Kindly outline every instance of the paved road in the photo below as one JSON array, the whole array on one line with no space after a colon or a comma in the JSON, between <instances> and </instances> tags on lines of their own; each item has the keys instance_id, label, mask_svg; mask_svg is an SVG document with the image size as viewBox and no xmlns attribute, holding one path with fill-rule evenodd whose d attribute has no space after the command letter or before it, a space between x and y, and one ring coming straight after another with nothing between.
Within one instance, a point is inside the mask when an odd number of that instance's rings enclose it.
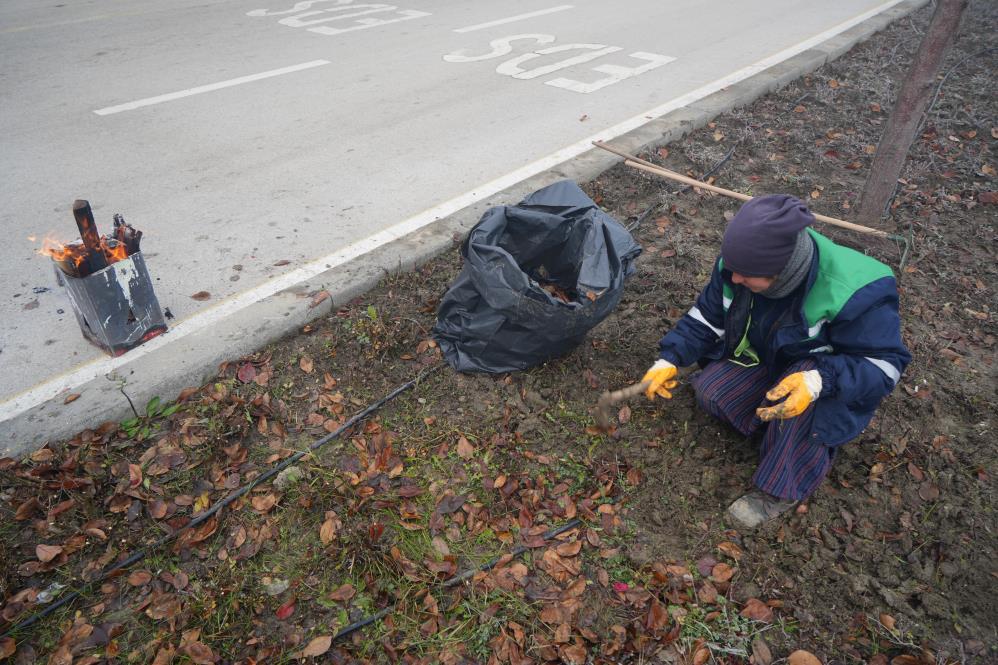
<instances>
[{"instance_id":1,"label":"paved road","mask_svg":"<svg viewBox=\"0 0 998 665\"><path fill-rule=\"evenodd\" d=\"M98 224L108 228L116 211L145 233L143 248L161 303L182 321L241 292L252 290L440 204L504 178L530 174L580 151L590 137L611 128L619 134L682 102L683 97L763 61L772 63L809 40L834 33L861 14L896 4L882 0L840 0L836 2L647 0L612 3L597 0L480 2L403 0L397 5L340 0L66 0L5 0L0 6L0 181L3 192L0 225L7 240L0 245L0 400L100 355L82 337L36 240L47 231L66 241L76 236L70 205L76 197L92 201ZM189 298L201 290L212 294L206 303Z\"/></svg>"}]
</instances>

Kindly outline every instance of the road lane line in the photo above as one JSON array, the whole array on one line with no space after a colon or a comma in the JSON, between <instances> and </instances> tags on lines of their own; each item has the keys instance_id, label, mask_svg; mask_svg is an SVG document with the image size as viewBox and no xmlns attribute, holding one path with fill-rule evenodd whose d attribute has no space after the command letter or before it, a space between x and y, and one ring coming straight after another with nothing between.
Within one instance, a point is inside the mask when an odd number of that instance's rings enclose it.
<instances>
[{"instance_id":1,"label":"road lane line","mask_svg":"<svg viewBox=\"0 0 998 665\"><path fill-rule=\"evenodd\" d=\"M590 150L594 140L610 141L676 109L693 103L815 46L904 1L890 0L754 63L579 141L360 240L354 242L334 252L197 312L173 325L169 333L158 336L117 358L97 357L8 397L0 399L0 424L50 400L55 400L89 381L110 374L130 361L150 354L172 342L213 325L253 304L312 279L326 271L340 266L364 254L405 236Z\"/></svg>"},{"instance_id":2,"label":"road lane line","mask_svg":"<svg viewBox=\"0 0 998 665\"><path fill-rule=\"evenodd\" d=\"M0 30L0 34L10 34L33 30L61 27L102 20L122 18L146 15L162 11L162 9L158 8L157 9L125 12L113 13L96 15L57 22L29 25L7 28Z\"/></svg>"},{"instance_id":3,"label":"road lane line","mask_svg":"<svg viewBox=\"0 0 998 665\"><path fill-rule=\"evenodd\" d=\"M532 12L509 17L453 30L455 33L465 33L518 21L529 18L554 13L573 8L573 5L561 5L551 8Z\"/></svg>"},{"instance_id":4,"label":"road lane line","mask_svg":"<svg viewBox=\"0 0 998 665\"><path fill-rule=\"evenodd\" d=\"M138 100L119 105L94 110L93 113L101 116L114 114L174 100L238 85L329 64L329 60L315 60L309 62L232 79Z\"/></svg>"}]
</instances>

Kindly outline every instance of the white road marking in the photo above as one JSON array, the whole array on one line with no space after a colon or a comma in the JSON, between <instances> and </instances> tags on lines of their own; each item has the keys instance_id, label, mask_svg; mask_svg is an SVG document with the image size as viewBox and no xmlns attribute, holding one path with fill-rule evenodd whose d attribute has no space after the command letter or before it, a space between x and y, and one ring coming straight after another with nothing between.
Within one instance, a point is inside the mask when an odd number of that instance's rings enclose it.
<instances>
[{"instance_id":1,"label":"white road marking","mask_svg":"<svg viewBox=\"0 0 998 665\"><path fill-rule=\"evenodd\" d=\"M309 62L232 79L147 98L119 105L107 107L95 110L94 113L101 116L113 114L170 101L268 78L295 72L320 66L330 64L329 60L315 60Z\"/></svg>"},{"instance_id":2,"label":"white road marking","mask_svg":"<svg viewBox=\"0 0 998 665\"><path fill-rule=\"evenodd\" d=\"M132 360L149 354L179 338L214 325L219 321L259 301L279 293L389 242L394 241L533 176L594 148L593 140L609 141L637 128L656 118L708 96L807 50L900 3L903 0L889 0L880 5L746 67L718 79L688 93L568 146L558 151L337 251L201 311L173 326L168 334L161 335L117 358L95 358L59 375L18 393L0 402L0 421L8 420L99 377L108 375Z\"/></svg>"},{"instance_id":3,"label":"white road marking","mask_svg":"<svg viewBox=\"0 0 998 665\"><path fill-rule=\"evenodd\" d=\"M8 34L40 29L45 29L73 25L102 20L138 16L154 13L162 10L159 8L156 9L113 13L96 15L63 21L14 27L0 30L0 34Z\"/></svg>"},{"instance_id":4,"label":"white road marking","mask_svg":"<svg viewBox=\"0 0 998 665\"><path fill-rule=\"evenodd\" d=\"M551 8L509 17L488 22L456 29L453 31L457 33L465 33L514 22L529 18L558 12L573 8L573 5L562 5Z\"/></svg>"},{"instance_id":5,"label":"white road marking","mask_svg":"<svg viewBox=\"0 0 998 665\"><path fill-rule=\"evenodd\" d=\"M609 46L598 44L567 44L530 51L503 62L496 69L497 73L519 79L531 79L621 51L623 47ZM611 76L587 83L562 77L546 81L545 84L583 94L587 94L618 82L641 74L674 61L675 57L635 51L630 57L646 61L645 65L637 67L627 67L611 64L602 64L591 69ZM510 54L513 50L512 42L531 38L539 44L546 44L556 41L556 36L543 34L516 34L490 41L491 52L480 55L467 55L467 48L443 55L444 62L457 63L477 62ZM519 64L546 55L574 50L591 51L581 55L565 59L552 64L529 70L522 69Z\"/></svg>"}]
</instances>

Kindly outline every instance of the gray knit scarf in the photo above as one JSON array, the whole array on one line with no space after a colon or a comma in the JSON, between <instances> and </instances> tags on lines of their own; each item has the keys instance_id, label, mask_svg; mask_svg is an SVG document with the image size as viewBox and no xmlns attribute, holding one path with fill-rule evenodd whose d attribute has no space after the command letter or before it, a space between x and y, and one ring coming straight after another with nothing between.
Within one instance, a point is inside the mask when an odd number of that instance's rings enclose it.
<instances>
[{"instance_id":1,"label":"gray knit scarf","mask_svg":"<svg viewBox=\"0 0 998 665\"><path fill-rule=\"evenodd\" d=\"M787 263L774 282L767 290L760 293L764 297L772 299L782 298L793 292L808 276L815 251L814 243L805 229L801 230L797 236L795 247Z\"/></svg>"}]
</instances>

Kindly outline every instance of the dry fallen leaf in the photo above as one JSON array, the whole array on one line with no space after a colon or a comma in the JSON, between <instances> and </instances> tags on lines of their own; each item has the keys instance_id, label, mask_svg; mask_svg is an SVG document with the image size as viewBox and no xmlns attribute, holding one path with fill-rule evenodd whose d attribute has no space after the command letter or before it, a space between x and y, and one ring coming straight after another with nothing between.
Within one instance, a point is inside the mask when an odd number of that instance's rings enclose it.
<instances>
[{"instance_id":1,"label":"dry fallen leaf","mask_svg":"<svg viewBox=\"0 0 998 665\"><path fill-rule=\"evenodd\" d=\"M337 531L341 524L340 520L334 517L327 517L320 527L319 537L323 545L327 545L336 538Z\"/></svg>"},{"instance_id":2,"label":"dry fallen leaf","mask_svg":"<svg viewBox=\"0 0 998 665\"><path fill-rule=\"evenodd\" d=\"M237 379L242 383L247 383L253 381L257 375L257 371L254 365L250 363L243 363L239 368L237 372Z\"/></svg>"},{"instance_id":3,"label":"dry fallen leaf","mask_svg":"<svg viewBox=\"0 0 998 665\"><path fill-rule=\"evenodd\" d=\"M326 290L322 290L314 294L308 308L315 308L323 302L331 297L330 293Z\"/></svg>"},{"instance_id":4,"label":"dry fallen leaf","mask_svg":"<svg viewBox=\"0 0 998 665\"><path fill-rule=\"evenodd\" d=\"M307 356L303 356L299 361L299 365L302 371L308 374L312 373L314 366L313 362L311 358Z\"/></svg>"},{"instance_id":5,"label":"dry fallen leaf","mask_svg":"<svg viewBox=\"0 0 998 665\"><path fill-rule=\"evenodd\" d=\"M746 602L744 607L740 614L746 618L767 623L772 623L774 614L771 608L757 598L749 598Z\"/></svg>"},{"instance_id":6,"label":"dry fallen leaf","mask_svg":"<svg viewBox=\"0 0 998 665\"><path fill-rule=\"evenodd\" d=\"M896 624L894 617L885 613L879 615L879 620L882 625L890 631L894 631Z\"/></svg>"},{"instance_id":7,"label":"dry fallen leaf","mask_svg":"<svg viewBox=\"0 0 998 665\"><path fill-rule=\"evenodd\" d=\"M445 541L439 536L434 536L431 542L433 548L440 556L445 557L450 555L449 547Z\"/></svg>"},{"instance_id":8,"label":"dry fallen leaf","mask_svg":"<svg viewBox=\"0 0 998 665\"><path fill-rule=\"evenodd\" d=\"M926 662L931 663L931 660L923 660L911 654L901 654L892 658L889 665L925 665Z\"/></svg>"},{"instance_id":9,"label":"dry fallen leaf","mask_svg":"<svg viewBox=\"0 0 998 665\"><path fill-rule=\"evenodd\" d=\"M64 404L69 404L77 400L81 395L80 393L72 393L67 395L64 400Z\"/></svg>"},{"instance_id":10,"label":"dry fallen leaf","mask_svg":"<svg viewBox=\"0 0 998 665\"><path fill-rule=\"evenodd\" d=\"M925 481L920 485L918 493L921 498L926 501L933 501L939 498L940 492L938 485L930 481Z\"/></svg>"},{"instance_id":11,"label":"dry fallen leaf","mask_svg":"<svg viewBox=\"0 0 998 665\"><path fill-rule=\"evenodd\" d=\"M588 654L586 648L580 644L572 644L570 645L562 645L558 651L561 661L567 665L582 665L586 662Z\"/></svg>"},{"instance_id":12,"label":"dry fallen leaf","mask_svg":"<svg viewBox=\"0 0 998 665\"><path fill-rule=\"evenodd\" d=\"M742 558L743 552L737 544L729 541L725 541L716 545L721 552L737 562Z\"/></svg>"},{"instance_id":13,"label":"dry fallen leaf","mask_svg":"<svg viewBox=\"0 0 998 665\"><path fill-rule=\"evenodd\" d=\"M131 573L127 580L130 585L135 587L142 586L149 583L153 578L152 573L146 570L139 570Z\"/></svg>"},{"instance_id":14,"label":"dry fallen leaf","mask_svg":"<svg viewBox=\"0 0 998 665\"><path fill-rule=\"evenodd\" d=\"M474 455L475 447L463 436L461 436L457 444L457 453L459 457L466 460L470 459Z\"/></svg>"},{"instance_id":15,"label":"dry fallen leaf","mask_svg":"<svg viewBox=\"0 0 998 665\"><path fill-rule=\"evenodd\" d=\"M312 657L316 657L325 654L330 648L332 641L332 636L321 636L312 639L302 651L295 655L296 658L301 659Z\"/></svg>"},{"instance_id":16,"label":"dry fallen leaf","mask_svg":"<svg viewBox=\"0 0 998 665\"><path fill-rule=\"evenodd\" d=\"M37 544L35 551L37 559L44 563L50 562L63 552L63 547L58 545Z\"/></svg>"},{"instance_id":17,"label":"dry fallen leaf","mask_svg":"<svg viewBox=\"0 0 998 665\"><path fill-rule=\"evenodd\" d=\"M328 596L328 600L339 601L347 601L356 595L356 589L350 583L344 584L333 591Z\"/></svg>"},{"instance_id":18,"label":"dry fallen leaf","mask_svg":"<svg viewBox=\"0 0 998 665\"><path fill-rule=\"evenodd\" d=\"M820 660L811 653L805 650L797 650L790 654L787 660L788 665L822 665Z\"/></svg>"},{"instance_id":19,"label":"dry fallen leaf","mask_svg":"<svg viewBox=\"0 0 998 665\"><path fill-rule=\"evenodd\" d=\"M191 641L180 647L180 652L187 656L191 661L197 665L213 665L215 661L214 655L211 648L199 641Z\"/></svg>"},{"instance_id":20,"label":"dry fallen leaf","mask_svg":"<svg viewBox=\"0 0 998 665\"><path fill-rule=\"evenodd\" d=\"M718 594L716 587L708 580L705 580L697 593L698 600L703 604L708 605L714 604L717 600Z\"/></svg>"},{"instance_id":21,"label":"dry fallen leaf","mask_svg":"<svg viewBox=\"0 0 998 665\"><path fill-rule=\"evenodd\" d=\"M563 543L556 546L556 550L559 555L563 557L572 557L578 555L582 546L582 541L572 541L574 542Z\"/></svg>"},{"instance_id":22,"label":"dry fallen leaf","mask_svg":"<svg viewBox=\"0 0 998 665\"><path fill-rule=\"evenodd\" d=\"M8 658L16 652L16 643L14 639L9 637L7 638L0 639L0 660Z\"/></svg>"},{"instance_id":23,"label":"dry fallen leaf","mask_svg":"<svg viewBox=\"0 0 998 665\"><path fill-rule=\"evenodd\" d=\"M627 482L630 486L634 487L638 486L641 482L643 477L641 470L635 467L631 467L627 472L625 477Z\"/></svg>"},{"instance_id":24,"label":"dry fallen leaf","mask_svg":"<svg viewBox=\"0 0 998 665\"><path fill-rule=\"evenodd\" d=\"M296 605L296 599L293 595L290 599L283 604L276 610L275 615L279 620L284 620L290 617L294 613Z\"/></svg>"},{"instance_id":25,"label":"dry fallen leaf","mask_svg":"<svg viewBox=\"0 0 998 665\"><path fill-rule=\"evenodd\" d=\"M32 497L19 505L15 512L14 519L17 521L23 521L28 519L36 512L43 512L41 504L36 497Z\"/></svg>"},{"instance_id":26,"label":"dry fallen leaf","mask_svg":"<svg viewBox=\"0 0 998 665\"><path fill-rule=\"evenodd\" d=\"M752 653L755 665L770 665L773 659L771 651L765 641L761 638L757 638L752 643Z\"/></svg>"},{"instance_id":27,"label":"dry fallen leaf","mask_svg":"<svg viewBox=\"0 0 998 665\"><path fill-rule=\"evenodd\" d=\"M154 519L162 519L167 514L167 505L162 499L154 499L147 506L150 516Z\"/></svg>"},{"instance_id":28,"label":"dry fallen leaf","mask_svg":"<svg viewBox=\"0 0 998 665\"><path fill-rule=\"evenodd\" d=\"M267 495L253 497L251 501L253 508L260 513L265 513L273 508L277 501L277 497L272 493L265 494Z\"/></svg>"},{"instance_id":29,"label":"dry fallen leaf","mask_svg":"<svg viewBox=\"0 0 998 665\"><path fill-rule=\"evenodd\" d=\"M129 478L129 485L131 488L135 488L142 484L143 474L141 467L135 464L128 464Z\"/></svg>"},{"instance_id":30,"label":"dry fallen leaf","mask_svg":"<svg viewBox=\"0 0 998 665\"><path fill-rule=\"evenodd\" d=\"M730 580L733 576L735 571L732 567L724 563L718 563L712 568L711 577L715 582L725 582Z\"/></svg>"},{"instance_id":31,"label":"dry fallen leaf","mask_svg":"<svg viewBox=\"0 0 998 665\"><path fill-rule=\"evenodd\" d=\"M205 301L211 297L210 293L206 291L200 291L195 293L190 296L193 299L197 301Z\"/></svg>"},{"instance_id":32,"label":"dry fallen leaf","mask_svg":"<svg viewBox=\"0 0 998 665\"><path fill-rule=\"evenodd\" d=\"M54 452L48 448L43 448L36 451L29 456L31 460L38 463L46 463L52 461L55 457Z\"/></svg>"}]
</instances>

